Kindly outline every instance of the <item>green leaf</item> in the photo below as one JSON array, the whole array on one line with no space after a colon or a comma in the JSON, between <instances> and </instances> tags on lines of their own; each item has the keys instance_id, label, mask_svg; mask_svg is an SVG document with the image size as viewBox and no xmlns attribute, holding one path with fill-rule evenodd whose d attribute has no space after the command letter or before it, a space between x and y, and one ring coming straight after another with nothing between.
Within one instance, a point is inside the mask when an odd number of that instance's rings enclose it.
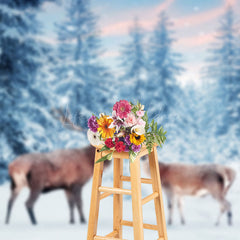
<instances>
[{"instance_id":1,"label":"green leaf","mask_svg":"<svg viewBox=\"0 0 240 240\"><path fill-rule=\"evenodd\" d=\"M153 129L154 132L157 132L157 122L155 122Z\"/></svg>"},{"instance_id":2,"label":"green leaf","mask_svg":"<svg viewBox=\"0 0 240 240\"><path fill-rule=\"evenodd\" d=\"M112 153L105 155L107 156L107 160L110 160L108 161L112 160L113 155L113 151Z\"/></svg>"},{"instance_id":3,"label":"green leaf","mask_svg":"<svg viewBox=\"0 0 240 240\"><path fill-rule=\"evenodd\" d=\"M153 119L150 124L150 126L153 130L154 121Z\"/></svg>"},{"instance_id":4,"label":"green leaf","mask_svg":"<svg viewBox=\"0 0 240 240\"><path fill-rule=\"evenodd\" d=\"M113 155L113 152L110 153L101 158L97 161L96 160L95 164L106 160L111 160Z\"/></svg>"},{"instance_id":5,"label":"green leaf","mask_svg":"<svg viewBox=\"0 0 240 240\"><path fill-rule=\"evenodd\" d=\"M129 158L131 162L135 162L134 161L136 158L138 154L132 151L129 151Z\"/></svg>"},{"instance_id":6,"label":"green leaf","mask_svg":"<svg viewBox=\"0 0 240 240\"><path fill-rule=\"evenodd\" d=\"M142 118L147 124L148 122L148 116L146 111L144 115Z\"/></svg>"},{"instance_id":7,"label":"green leaf","mask_svg":"<svg viewBox=\"0 0 240 240\"><path fill-rule=\"evenodd\" d=\"M109 149L106 145L102 147L100 151L99 149L100 152L108 150L110 150L110 147Z\"/></svg>"},{"instance_id":8,"label":"green leaf","mask_svg":"<svg viewBox=\"0 0 240 240\"><path fill-rule=\"evenodd\" d=\"M162 145L162 141L160 136L156 135L155 138L157 144L161 147Z\"/></svg>"}]
</instances>

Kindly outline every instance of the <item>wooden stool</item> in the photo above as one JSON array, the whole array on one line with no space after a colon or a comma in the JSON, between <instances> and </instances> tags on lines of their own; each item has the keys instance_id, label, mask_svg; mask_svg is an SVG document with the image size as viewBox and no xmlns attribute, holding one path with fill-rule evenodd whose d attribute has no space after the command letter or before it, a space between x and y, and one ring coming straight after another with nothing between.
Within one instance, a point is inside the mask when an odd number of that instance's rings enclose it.
<instances>
[{"instance_id":1,"label":"wooden stool","mask_svg":"<svg viewBox=\"0 0 240 240\"><path fill-rule=\"evenodd\" d=\"M144 240L144 234L143 230L144 228L158 231L158 240L167 240L167 235L163 204L159 169L156 146L153 147L152 151L149 155L149 163L151 175L151 179L147 178L141 178L140 173L140 157L148 154L148 150L143 146L140 153L133 163L130 162L130 177L123 176L123 159L128 159L129 157L128 153L126 152L119 153L115 151L113 154L114 167L113 188L101 186L102 182L103 166L103 162L95 164L94 169L92 188L91 202L89 218L88 231L87 240L105 240L109 239L114 240L122 239L122 226L132 226L134 230L134 240ZM113 194L113 231L105 236L97 236L97 228L100 200L103 199ZM157 222L157 225L143 224L142 205L148 202L154 198L155 209ZM123 198L122 194L132 195L132 200L133 222L122 220L123 210ZM152 184L153 193L142 199L141 192L141 183ZM109 153L109 151L99 152L99 148L96 148L95 157L95 162L103 156ZM123 181L131 182L131 190L126 189L122 189Z\"/></svg>"}]
</instances>

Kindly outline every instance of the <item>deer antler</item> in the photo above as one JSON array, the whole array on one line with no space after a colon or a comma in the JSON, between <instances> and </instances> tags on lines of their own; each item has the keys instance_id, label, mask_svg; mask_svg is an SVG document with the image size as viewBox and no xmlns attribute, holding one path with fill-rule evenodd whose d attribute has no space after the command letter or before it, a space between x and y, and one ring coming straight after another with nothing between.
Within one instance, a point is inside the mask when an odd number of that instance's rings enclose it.
<instances>
[{"instance_id":1,"label":"deer antler","mask_svg":"<svg viewBox=\"0 0 240 240\"><path fill-rule=\"evenodd\" d=\"M82 132L86 130L81 127L76 125L70 120L71 115L68 108L67 110L66 108L66 113L64 113L63 109L59 108L55 108L51 110L51 112L54 118L60 120L60 121L64 127L68 129L73 130L80 132Z\"/></svg>"}]
</instances>

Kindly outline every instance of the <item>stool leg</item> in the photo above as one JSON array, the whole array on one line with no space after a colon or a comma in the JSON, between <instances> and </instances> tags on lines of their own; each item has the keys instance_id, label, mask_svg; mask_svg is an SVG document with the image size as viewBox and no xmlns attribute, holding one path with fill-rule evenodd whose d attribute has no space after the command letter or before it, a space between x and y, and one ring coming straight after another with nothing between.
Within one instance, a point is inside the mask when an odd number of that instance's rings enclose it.
<instances>
[{"instance_id":1,"label":"stool leg","mask_svg":"<svg viewBox=\"0 0 240 240\"><path fill-rule=\"evenodd\" d=\"M116 238L122 238L122 224L121 226L123 207L123 195L121 194L114 194L113 197L113 230L117 232ZM115 158L114 161L114 172L113 187L116 188L122 188L123 183L122 185L121 177L123 173L123 159Z\"/></svg>"},{"instance_id":2,"label":"stool leg","mask_svg":"<svg viewBox=\"0 0 240 240\"><path fill-rule=\"evenodd\" d=\"M153 192L157 192L159 193L159 197L155 198L154 200L156 215L157 222L158 228L158 232L159 238L164 238L164 240L167 240L167 235L165 218L164 211L162 194L159 167L157 155L157 151L156 147L154 147L152 152L149 155L149 163L152 181L152 184Z\"/></svg>"},{"instance_id":3,"label":"stool leg","mask_svg":"<svg viewBox=\"0 0 240 240\"><path fill-rule=\"evenodd\" d=\"M102 181L103 167L103 162L101 162L94 165L94 169L92 186L92 190L91 201L89 217L88 230L87 240L93 240L95 235L96 235L97 231L98 218L99 210L100 197L100 193L98 189L101 185ZM95 153L95 162L99 159L101 158L102 154L96 150Z\"/></svg>"},{"instance_id":4,"label":"stool leg","mask_svg":"<svg viewBox=\"0 0 240 240\"><path fill-rule=\"evenodd\" d=\"M132 201L133 219L134 240L144 240L143 223L142 206L141 185L140 166L140 159L136 157L135 161L130 163L131 186L132 196Z\"/></svg>"}]
</instances>

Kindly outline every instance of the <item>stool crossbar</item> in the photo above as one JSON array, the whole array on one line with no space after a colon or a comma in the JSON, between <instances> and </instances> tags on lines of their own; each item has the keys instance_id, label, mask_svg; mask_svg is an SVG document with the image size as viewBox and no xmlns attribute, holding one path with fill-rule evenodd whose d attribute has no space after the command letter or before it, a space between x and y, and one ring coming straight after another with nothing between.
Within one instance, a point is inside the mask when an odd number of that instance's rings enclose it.
<instances>
[{"instance_id":1,"label":"stool crossbar","mask_svg":"<svg viewBox=\"0 0 240 240\"><path fill-rule=\"evenodd\" d=\"M123 159L128 159L128 153L124 152L122 153L114 152L113 155L113 176L113 188L102 186L103 162L95 164L93 177L92 188L91 203L89 217L88 231L87 240L127 240L122 238L122 226L133 227L134 235L134 240L144 240L144 229L154 230L158 232L158 240L167 240L167 235L162 196L161 183L158 163L156 146L154 146L149 156L149 166L151 174L151 178L141 178L140 173L140 157L148 154L148 151L144 146L135 161L130 163L130 177L126 176L123 176ZM112 195L113 195L113 231L105 236L97 236L97 228L100 200ZM142 206L152 200L154 200L155 210L157 223L156 225L143 223L143 219ZM129 221L123 220L123 194L132 196L132 203L133 221ZM142 199L141 193L141 183L146 184L151 184L153 193ZM109 151L100 152L98 147L96 147L95 158L95 162L103 156L109 153ZM123 181L131 182L131 190L127 189L123 189Z\"/></svg>"}]
</instances>

